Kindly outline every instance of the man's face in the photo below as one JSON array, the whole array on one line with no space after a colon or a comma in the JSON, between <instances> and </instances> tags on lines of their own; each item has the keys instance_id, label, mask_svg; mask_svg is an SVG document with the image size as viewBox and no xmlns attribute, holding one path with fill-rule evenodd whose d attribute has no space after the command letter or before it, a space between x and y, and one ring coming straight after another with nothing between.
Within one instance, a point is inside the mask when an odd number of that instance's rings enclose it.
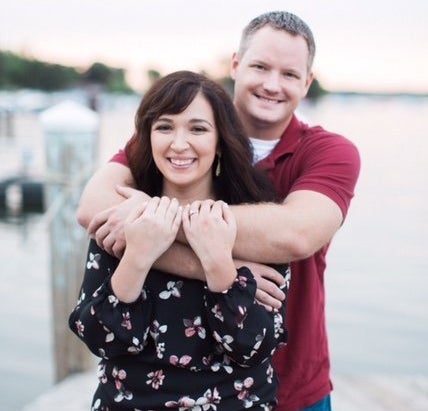
<instances>
[{"instance_id":1,"label":"man's face","mask_svg":"<svg viewBox=\"0 0 428 411\"><path fill-rule=\"evenodd\" d=\"M308 73L307 65L308 57L308 49L305 39L300 36L294 36L284 31L265 26L257 31L250 40L247 50L239 58L235 53L232 60L231 76L235 81L234 102L246 129L250 136L267 139L274 139L279 138L289 123L293 113L300 102L306 95L313 78L312 73Z\"/></svg>"}]
</instances>

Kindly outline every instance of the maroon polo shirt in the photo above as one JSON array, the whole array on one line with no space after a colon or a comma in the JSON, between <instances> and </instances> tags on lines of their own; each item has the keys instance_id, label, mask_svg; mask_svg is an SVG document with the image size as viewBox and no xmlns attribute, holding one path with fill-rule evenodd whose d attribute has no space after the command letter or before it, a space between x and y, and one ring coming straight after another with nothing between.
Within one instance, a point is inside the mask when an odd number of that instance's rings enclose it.
<instances>
[{"instance_id":1,"label":"maroon polo shirt","mask_svg":"<svg viewBox=\"0 0 428 411\"><path fill-rule=\"evenodd\" d=\"M330 393L332 386L330 379L330 365L325 316L325 301L324 274L326 266L325 260L328 244L308 259L291 263L292 276L287 305L287 325L289 333L288 345L274 353L274 363L280 382L278 411L296 411L311 406ZM294 116L279 142L269 156L257 163L267 171L277 190L284 199L291 192L302 190L310 190L326 195L340 207L344 218L347 213L360 170L360 159L358 151L354 144L342 136L328 132L320 127L309 127Z\"/></svg>"}]
</instances>

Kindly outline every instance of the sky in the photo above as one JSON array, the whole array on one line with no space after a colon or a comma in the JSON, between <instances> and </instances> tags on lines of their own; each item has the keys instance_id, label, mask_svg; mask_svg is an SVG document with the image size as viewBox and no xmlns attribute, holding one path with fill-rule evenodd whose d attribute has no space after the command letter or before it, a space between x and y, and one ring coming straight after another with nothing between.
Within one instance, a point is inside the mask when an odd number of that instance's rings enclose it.
<instances>
[{"instance_id":1,"label":"sky","mask_svg":"<svg viewBox=\"0 0 428 411\"><path fill-rule=\"evenodd\" d=\"M147 69L155 69L164 74L176 70L186 69L198 71L203 70L212 75L227 73L230 58L238 45L242 29L252 18L267 11L286 10L295 13L308 23L313 31L317 46L314 68L315 75L324 87L332 91L405 92L428 93L428 0L422 0L179 0L0 0L0 49L13 51L37 59L73 66L84 69L95 61L127 69L127 79L134 88L143 90L147 81Z\"/></svg>"}]
</instances>

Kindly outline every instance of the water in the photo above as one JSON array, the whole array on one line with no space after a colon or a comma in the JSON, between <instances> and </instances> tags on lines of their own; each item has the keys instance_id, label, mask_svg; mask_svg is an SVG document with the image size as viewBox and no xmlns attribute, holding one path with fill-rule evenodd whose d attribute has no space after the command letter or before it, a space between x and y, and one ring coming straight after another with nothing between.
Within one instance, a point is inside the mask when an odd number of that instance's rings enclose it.
<instances>
[{"instance_id":1,"label":"water","mask_svg":"<svg viewBox=\"0 0 428 411\"><path fill-rule=\"evenodd\" d=\"M341 373L428 373L428 352L426 341L428 334L428 302L426 294L428 267L428 208L425 202L428 197L428 100L367 99L333 99L320 107L313 108L308 114L312 119L351 138L359 147L362 159L362 171L348 219L334 240L328 259L327 288L328 313L333 369Z\"/></svg>"},{"instance_id":2,"label":"water","mask_svg":"<svg viewBox=\"0 0 428 411\"><path fill-rule=\"evenodd\" d=\"M428 210L424 201L428 196L428 99L398 99L334 98L324 100L316 106L303 106L301 113L310 123L318 124L347 136L359 146L362 159L362 172L347 220L335 238L329 253L326 279L328 322L333 371L338 373L365 374L371 373L428 374L428 301L426 294L428 283ZM34 216L20 223L0 221L0 252L2 263L0 271L0 345L0 370L3 376L0 388L0 411L16 411L53 384L53 363L49 263L46 224L42 216ZM35 120L24 116L20 121L18 137L12 142L0 137L0 176L17 164L23 147L31 148L35 165L43 160L43 142ZM100 160L104 161L123 143L132 130L132 110L115 111L102 115Z\"/></svg>"}]
</instances>

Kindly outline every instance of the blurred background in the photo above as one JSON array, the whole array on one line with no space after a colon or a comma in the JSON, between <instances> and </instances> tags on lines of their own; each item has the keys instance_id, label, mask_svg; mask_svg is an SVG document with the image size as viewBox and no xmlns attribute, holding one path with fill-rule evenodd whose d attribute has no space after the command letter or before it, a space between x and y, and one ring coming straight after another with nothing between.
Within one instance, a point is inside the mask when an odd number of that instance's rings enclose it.
<instances>
[{"instance_id":1,"label":"blurred background","mask_svg":"<svg viewBox=\"0 0 428 411\"><path fill-rule=\"evenodd\" d=\"M145 90L155 79L174 70L187 69L203 72L230 88L229 63L245 24L260 13L286 8L302 17L312 27L318 48L314 67L316 82L297 113L305 121L345 135L359 146L363 168L348 217L332 244L328 257L327 284L327 310L333 373L339 375L428 375L428 298L428 215L426 203L428 196L428 1L412 0L405 2L376 1L244 0L125 0L114 2L66 0L0 0L0 257L3 265L0 271L0 367L3 377L0 389L0 410L17 411L61 379L57 364L65 359L56 347L58 333L71 340L75 337L55 325L60 307L56 293L63 293L70 275L63 266L80 277L79 255L67 253L78 242L86 245L86 235L74 220L75 207L83 184L96 167L108 160L132 134L134 112ZM60 159L55 157L60 139L68 139L49 122L49 115L66 102L73 111L70 128L87 125L78 149ZM90 161L90 170L72 169L63 158ZM66 212L67 224L57 220L57 214Z\"/></svg>"}]
</instances>

